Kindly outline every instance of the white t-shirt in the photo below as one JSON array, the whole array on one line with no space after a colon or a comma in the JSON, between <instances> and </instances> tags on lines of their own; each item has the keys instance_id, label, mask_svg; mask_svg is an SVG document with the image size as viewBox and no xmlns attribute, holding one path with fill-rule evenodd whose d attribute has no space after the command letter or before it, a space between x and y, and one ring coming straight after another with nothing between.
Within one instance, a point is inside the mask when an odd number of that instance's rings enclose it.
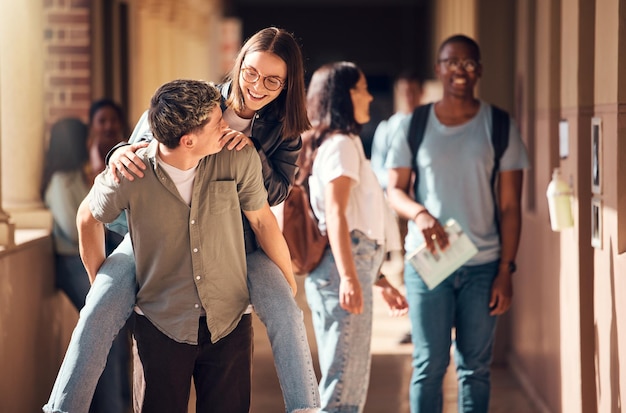
<instances>
[{"instance_id":1,"label":"white t-shirt","mask_svg":"<svg viewBox=\"0 0 626 413\"><path fill-rule=\"evenodd\" d=\"M223 118L227 123L231 129L236 130L241 132L247 136L250 136L252 122L253 118L247 119L248 118L243 118L236 114L233 109L229 107L223 113Z\"/></svg>"},{"instance_id":2,"label":"white t-shirt","mask_svg":"<svg viewBox=\"0 0 626 413\"><path fill-rule=\"evenodd\" d=\"M193 186L197 169L197 165L187 170L182 170L166 163L157 155L157 162L165 171L170 177L178 190L179 193L187 205L191 205Z\"/></svg>"},{"instance_id":3,"label":"white t-shirt","mask_svg":"<svg viewBox=\"0 0 626 413\"><path fill-rule=\"evenodd\" d=\"M402 120L412 117L410 113L408 114L400 112L396 112L387 120L381 121L375 131L372 142L371 155L371 166L379 182L384 190L387 190L388 180L388 170L385 165L387 156L393 137L402 126Z\"/></svg>"},{"instance_id":4,"label":"white t-shirt","mask_svg":"<svg viewBox=\"0 0 626 413\"><path fill-rule=\"evenodd\" d=\"M381 187L365 155L361 140L355 135L336 134L326 138L318 150L309 180L310 197L313 210L319 222L319 227L322 232L326 233L325 198L325 187L332 181L339 177L344 176L350 178L352 182L346 214L349 230L360 230L369 238L381 245L385 244L385 198Z\"/></svg>"}]
</instances>

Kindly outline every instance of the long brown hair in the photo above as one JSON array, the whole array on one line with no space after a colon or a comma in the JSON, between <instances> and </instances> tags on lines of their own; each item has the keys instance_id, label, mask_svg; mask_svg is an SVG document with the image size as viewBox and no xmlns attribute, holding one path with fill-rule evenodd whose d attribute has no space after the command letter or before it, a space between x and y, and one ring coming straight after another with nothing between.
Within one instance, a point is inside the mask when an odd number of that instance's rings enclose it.
<instances>
[{"instance_id":1,"label":"long brown hair","mask_svg":"<svg viewBox=\"0 0 626 413\"><path fill-rule=\"evenodd\" d=\"M362 72L356 64L344 61L326 64L315 71L311 79L307 96L307 109L309 118L313 127L314 145L319 146L327 135L334 133L358 134L361 130L362 125L357 122L354 116L354 107L350 91L359 81Z\"/></svg>"},{"instance_id":2,"label":"long brown hair","mask_svg":"<svg viewBox=\"0 0 626 413\"><path fill-rule=\"evenodd\" d=\"M301 50L299 45L291 33L275 27L269 27L259 31L247 40L239 52L234 65L227 79L232 81L231 91L226 103L238 113L244 109L244 99L241 91L239 77L243 61L247 53L258 52L268 52L276 55L286 63L287 69L287 75L286 84L278 97L267 105L267 109L273 112L283 123L282 135L286 138L294 138L310 128L310 124L306 112L304 74L304 68Z\"/></svg>"}]
</instances>

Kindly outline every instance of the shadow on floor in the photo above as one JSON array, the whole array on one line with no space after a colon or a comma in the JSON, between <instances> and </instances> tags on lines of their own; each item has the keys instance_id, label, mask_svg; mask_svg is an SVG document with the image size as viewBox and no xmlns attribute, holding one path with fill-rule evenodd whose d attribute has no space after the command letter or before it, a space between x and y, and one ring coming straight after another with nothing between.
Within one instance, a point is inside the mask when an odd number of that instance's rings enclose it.
<instances>
[{"instance_id":1,"label":"shadow on floor","mask_svg":"<svg viewBox=\"0 0 626 413\"><path fill-rule=\"evenodd\" d=\"M411 371L411 345L401 345L397 343L409 330L409 322L407 317L397 318L390 317L379 297L375 293L373 334L372 339L372 362L371 375L367 402L363 413L409 413L408 394ZM285 411L283 400L274 365L270 346L264 326L255 315L253 319L254 335L254 353L252 379L252 402L251 413L281 413ZM492 398L489 413L539 413L532 406L509 371L503 366L497 366L492 369ZM303 277L298 276L298 292L296 299L303 312L317 376L319 377L319 371L314 333L312 328L310 314L304 295ZM457 413L457 387L454 369L451 364L444 379L444 406L443 413ZM194 413L195 398L192 393L189 412Z\"/></svg>"}]
</instances>

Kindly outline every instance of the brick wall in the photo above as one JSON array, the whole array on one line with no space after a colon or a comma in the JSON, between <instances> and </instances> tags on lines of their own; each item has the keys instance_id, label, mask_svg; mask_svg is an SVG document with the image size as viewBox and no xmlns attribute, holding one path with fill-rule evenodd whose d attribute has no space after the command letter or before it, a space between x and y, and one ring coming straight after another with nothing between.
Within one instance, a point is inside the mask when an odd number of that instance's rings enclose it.
<instances>
[{"instance_id":1,"label":"brick wall","mask_svg":"<svg viewBox=\"0 0 626 413\"><path fill-rule=\"evenodd\" d=\"M78 117L87 122L89 106L91 102L91 83L90 0L42 0L44 4L44 16L45 26L44 30L45 60L44 78L45 100L45 111L46 131L58 119L69 116Z\"/></svg>"}]
</instances>

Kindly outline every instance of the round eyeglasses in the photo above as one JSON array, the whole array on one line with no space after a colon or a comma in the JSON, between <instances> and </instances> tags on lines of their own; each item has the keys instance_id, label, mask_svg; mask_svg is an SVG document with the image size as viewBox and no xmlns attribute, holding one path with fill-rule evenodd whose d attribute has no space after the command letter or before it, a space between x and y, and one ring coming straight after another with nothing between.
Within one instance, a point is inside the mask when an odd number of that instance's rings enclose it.
<instances>
[{"instance_id":1,"label":"round eyeglasses","mask_svg":"<svg viewBox=\"0 0 626 413\"><path fill-rule=\"evenodd\" d=\"M263 84L266 89L270 91L276 91L283 87L284 83L285 82L276 76L261 76L254 68L248 67L242 67L241 72L243 79L247 82L252 83L256 83L259 79L263 79Z\"/></svg>"},{"instance_id":2,"label":"round eyeglasses","mask_svg":"<svg viewBox=\"0 0 626 413\"><path fill-rule=\"evenodd\" d=\"M472 59L464 59L464 60L456 58L449 58L445 59L441 59L437 62L444 64L447 69L454 71L458 70L460 68L464 69L467 72L473 72L477 69L479 64L476 60Z\"/></svg>"}]
</instances>

